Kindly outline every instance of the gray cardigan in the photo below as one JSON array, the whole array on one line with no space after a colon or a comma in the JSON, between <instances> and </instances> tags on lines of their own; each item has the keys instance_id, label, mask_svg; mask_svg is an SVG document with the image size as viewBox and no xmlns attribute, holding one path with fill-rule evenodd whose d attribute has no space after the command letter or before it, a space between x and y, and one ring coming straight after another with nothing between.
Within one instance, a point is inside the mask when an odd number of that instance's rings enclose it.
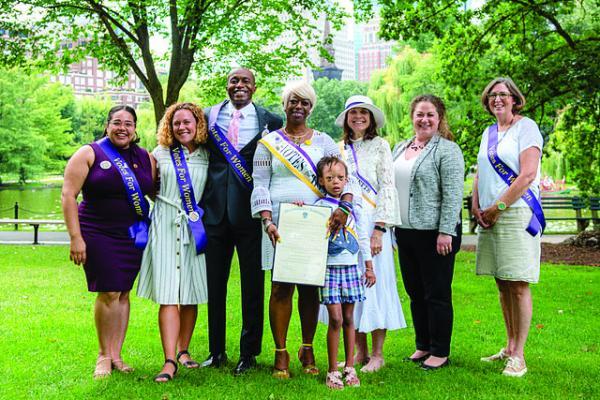
<instances>
[{"instance_id":1,"label":"gray cardigan","mask_svg":"<svg viewBox=\"0 0 600 400\"><path fill-rule=\"evenodd\" d=\"M456 226L460 219L463 195L464 177L464 161L462 152L457 144L453 142L436 135L429 142L417 157L410 176L410 189L409 206L409 224L412 228L422 230L436 230L441 233L456 236ZM392 152L393 160L397 159L412 139L397 144Z\"/></svg>"}]
</instances>

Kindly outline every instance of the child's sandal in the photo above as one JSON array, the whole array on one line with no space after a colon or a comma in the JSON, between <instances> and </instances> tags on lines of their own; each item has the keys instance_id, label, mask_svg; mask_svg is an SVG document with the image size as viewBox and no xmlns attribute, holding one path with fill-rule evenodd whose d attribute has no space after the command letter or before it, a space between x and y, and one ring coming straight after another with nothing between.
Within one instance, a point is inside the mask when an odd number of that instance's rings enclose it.
<instances>
[{"instance_id":1,"label":"child's sandal","mask_svg":"<svg viewBox=\"0 0 600 400\"><path fill-rule=\"evenodd\" d=\"M347 367L345 368L344 369L344 379L345 383L347 386L358 387L360 386L360 381L357 375L355 368L351 367Z\"/></svg>"},{"instance_id":2,"label":"child's sandal","mask_svg":"<svg viewBox=\"0 0 600 400\"><path fill-rule=\"evenodd\" d=\"M326 378L326 386L331 389L340 390L344 388L344 384L342 380L342 374L338 371L331 371L333 372L328 372Z\"/></svg>"}]
</instances>

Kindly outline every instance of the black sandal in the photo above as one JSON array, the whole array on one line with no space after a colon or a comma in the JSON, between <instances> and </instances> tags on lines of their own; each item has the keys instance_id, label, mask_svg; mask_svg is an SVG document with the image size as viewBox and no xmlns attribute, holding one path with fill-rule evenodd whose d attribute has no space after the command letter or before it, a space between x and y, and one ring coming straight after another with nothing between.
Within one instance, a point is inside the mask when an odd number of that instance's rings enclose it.
<instances>
[{"instance_id":1,"label":"black sandal","mask_svg":"<svg viewBox=\"0 0 600 400\"><path fill-rule=\"evenodd\" d=\"M164 366L168 363L172 364L175 368L173 373L172 375L167 373L162 373L156 376L155 375L154 381L158 383L161 383L171 381L174 377L177 372L178 368L177 364L174 360L170 359L165 359L165 361Z\"/></svg>"},{"instance_id":2,"label":"black sandal","mask_svg":"<svg viewBox=\"0 0 600 400\"><path fill-rule=\"evenodd\" d=\"M181 356L186 355L190 356L191 359L190 352L186 349L187 350L183 350L178 353L176 358L178 362L184 366L189 369L198 368L200 367L199 363L193 360L189 360L185 362L181 363L179 360Z\"/></svg>"}]
</instances>

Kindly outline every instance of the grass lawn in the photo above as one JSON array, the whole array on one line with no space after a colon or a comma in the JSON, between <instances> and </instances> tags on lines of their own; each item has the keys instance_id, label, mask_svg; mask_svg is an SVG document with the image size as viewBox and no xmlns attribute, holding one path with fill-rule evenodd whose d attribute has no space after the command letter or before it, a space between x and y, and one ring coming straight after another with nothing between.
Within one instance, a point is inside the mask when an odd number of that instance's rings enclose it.
<instances>
[{"instance_id":1,"label":"grass lawn","mask_svg":"<svg viewBox=\"0 0 600 400\"><path fill-rule=\"evenodd\" d=\"M496 352L503 344L503 326L494 283L491 279L474 276L474 254L459 253L454 282L455 319L451 368L428 373L401 359L413 351L413 332L411 328L389 333L386 345L386 367L378 373L369 375L361 374L362 387L333 393L324 386L324 372L317 378L302 375L298 360L292 358L292 380L279 382L269 376L274 347L266 320L263 351L259 358L260 371L235 379L229 372L237 359L240 316L239 275L234 267L230 282L228 348L231 368L220 370L182 370L170 384L156 384L151 380L163 363L157 323L157 305L132 295L132 315L123 358L137 369L132 375L115 374L100 382L92 379L97 347L92 315L93 295L86 291L83 271L68 262L67 247L0 246L0 399L83 399L92 398L131 399L236 398L253 399L321 399L408 398L412 399L535 398L600 398L600 268L543 265L540 284L533 286L534 313L531 331L526 350L529 372L522 380L501 376L502 365L481 363L478 358ZM202 305L190 352L199 360L207 356L206 306ZM317 363L322 371L326 370L326 327L320 324L315 341ZM298 316L294 314L289 333L288 347L292 356L301 343ZM407 298L400 281L398 285L408 323L410 318Z\"/></svg>"}]
</instances>

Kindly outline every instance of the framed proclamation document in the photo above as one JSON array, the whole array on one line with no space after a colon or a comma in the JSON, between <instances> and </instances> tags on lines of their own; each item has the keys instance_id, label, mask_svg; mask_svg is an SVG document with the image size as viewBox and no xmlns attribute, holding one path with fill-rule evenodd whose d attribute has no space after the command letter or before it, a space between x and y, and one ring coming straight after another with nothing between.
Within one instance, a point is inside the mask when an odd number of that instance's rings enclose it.
<instances>
[{"instance_id":1,"label":"framed proclamation document","mask_svg":"<svg viewBox=\"0 0 600 400\"><path fill-rule=\"evenodd\" d=\"M331 208L327 207L306 205L300 206L288 203L281 203L279 211L278 230L280 237L280 242L276 244L272 278L274 282L279 282L319 286L324 286L328 246L327 231L328 220L332 212Z\"/></svg>"}]
</instances>

